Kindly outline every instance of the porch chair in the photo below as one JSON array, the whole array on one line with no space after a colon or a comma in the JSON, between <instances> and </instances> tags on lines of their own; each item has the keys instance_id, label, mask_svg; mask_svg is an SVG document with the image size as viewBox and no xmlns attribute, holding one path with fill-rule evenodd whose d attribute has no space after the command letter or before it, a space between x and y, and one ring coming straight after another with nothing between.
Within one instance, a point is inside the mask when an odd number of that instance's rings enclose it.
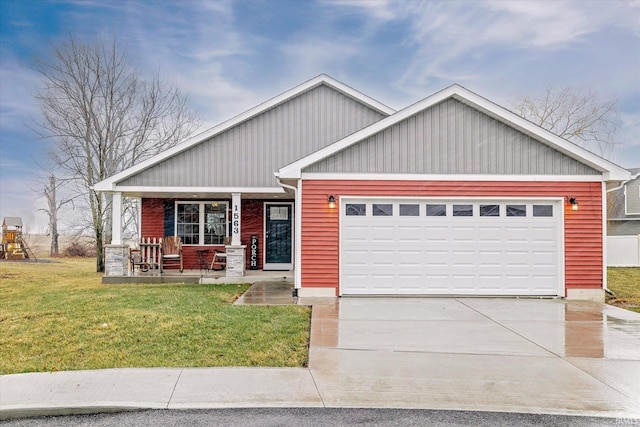
<instances>
[{"instance_id":1,"label":"porch chair","mask_svg":"<svg viewBox=\"0 0 640 427\"><path fill-rule=\"evenodd\" d=\"M214 249L214 253L211 265L209 270L226 270L226 263L227 257L226 250ZM231 238L227 237L224 242L225 246L230 244Z\"/></svg>"},{"instance_id":2,"label":"porch chair","mask_svg":"<svg viewBox=\"0 0 640 427\"><path fill-rule=\"evenodd\" d=\"M149 269L149 265L143 257L140 249L130 249L130 254L129 256L131 269L132 273L135 273L136 265L141 272L147 272Z\"/></svg>"},{"instance_id":3,"label":"porch chair","mask_svg":"<svg viewBox=\"0 0 640 427\"><path fill-rule=\"evenodd\" d=\"M161 254L162 259L161 273L163 268L168 265L179 265L179 270L182 274L183 270L183 265L182 246L180 237L174 236L168 236L162 239Z\"/></svg>"}]
</instances>

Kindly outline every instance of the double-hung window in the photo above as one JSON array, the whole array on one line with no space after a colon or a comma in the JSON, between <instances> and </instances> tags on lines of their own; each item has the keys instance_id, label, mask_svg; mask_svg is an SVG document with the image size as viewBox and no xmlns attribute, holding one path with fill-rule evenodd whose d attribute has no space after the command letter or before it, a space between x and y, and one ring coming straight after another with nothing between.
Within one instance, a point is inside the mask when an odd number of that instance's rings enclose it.
<instances>
[{"instance_id":1,"label":"double-hung window","mask_svg":"<svg viewBox=\"0 0 640 427\"><path fill-rule=\"evenodd\" d=\"M227 202L205 201L207 202L176 202L176 214L175 218L176 231L176 235L180 237L184 245L219 245L224 244L225 239L228 235Z\"/></svg>"}]
</instances>

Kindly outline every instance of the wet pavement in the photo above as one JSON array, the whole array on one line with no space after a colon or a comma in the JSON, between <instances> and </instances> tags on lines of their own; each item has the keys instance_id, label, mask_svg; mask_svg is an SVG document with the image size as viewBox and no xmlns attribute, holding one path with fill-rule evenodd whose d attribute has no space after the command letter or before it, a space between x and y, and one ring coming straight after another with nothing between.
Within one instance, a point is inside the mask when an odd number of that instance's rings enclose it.
<instances>
[{"instance_id":1,"label":"wet pavement","mask_svg":"<svg viewBox=\"0 0 640 427\"><path fill-rule=\"evenodd\" d=\"M640 315L597 303L551 299L475 298L343 298L333 303L315 304L313 310L310 367L325 406L417 408L576 414L640 415Z\"/></svg>"},{"instance_id":2,"label":"wet pavement","mask_svg":"<svg viewBox=\"0 0 640 427\"><path fill-rule=\"evenodd\" d=\"M309 368L245 368L127 369L10 375L0 376L0 418L28 414L94 412L124 408L179 408L184 409L256 407L408 408L618 417L640 417L640 314L593 302L524 298L297 298L292 296L290 282L254 285L236 304L292 304L313 305Z\"/></svg>"}]
</instances>

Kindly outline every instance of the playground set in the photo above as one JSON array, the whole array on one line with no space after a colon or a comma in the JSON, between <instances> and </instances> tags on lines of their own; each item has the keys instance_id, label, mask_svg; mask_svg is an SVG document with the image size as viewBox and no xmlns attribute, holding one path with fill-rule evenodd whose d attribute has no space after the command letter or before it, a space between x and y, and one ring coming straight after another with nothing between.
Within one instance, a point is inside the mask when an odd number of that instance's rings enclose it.
<instances>
[{"instance_id":1,"label":"playground set","mask_svg":"<svg viewBox=\"0 0 640 427\"><path fill-rule=\"evenodd\" d=\"M37 261L35 256L23 238L23 234L22 230L23 226L21 217L4 217L2 224L2 242L0 246L0 260L24 260L29 259Z\"/></svg>"}]
</instances>

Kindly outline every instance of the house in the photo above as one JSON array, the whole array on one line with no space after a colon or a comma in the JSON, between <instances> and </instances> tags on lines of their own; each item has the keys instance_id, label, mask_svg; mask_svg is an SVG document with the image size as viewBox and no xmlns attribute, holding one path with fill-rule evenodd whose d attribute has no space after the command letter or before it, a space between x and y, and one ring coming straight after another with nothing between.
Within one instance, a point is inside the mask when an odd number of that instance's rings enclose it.
<instances>
[{"instance_id":1,"label":"house","mask_svg":"<svg viewBox=\"0 0 640 427\"><path fill-rule=\"evenodd\" d=\"M607 194L607 208L608 212L607 231L607 266L636 267L640 266L640 168L628 169L632 175L631 180L609 190Z\"/></svg>"},{"instance_id":2,"label":"house","mask_svg":"<svg viewBox=\"0 0 640 427\"><path fill-rule=\"evenodd\" d=\"M611 236L626 235L640 235L640 168L628 169L632 175L632 179L607 194L608 208L608 214L607 235Z\"/></svg>"},{"instance_id":3,"label":"house","mask_svg":"<svg viewBox=\"0 0 640 427\"><path fill-rule=\"evenodd\" d=\"M121 243L121 196L141 197L142 236L181 236L186 264L196 261L198 248L220 247L229 235L232 243L227 246L228 274L243 274L244 268L294 270L296 292L301 296L381 295L459 295L554 296L602 300L606 286L605 245L605 191L630 179L630 172L547 131L461 86L453 85L398 112L326 75L320 75L182 144L97 184L94 189L114 194L113 247L117 249ZM255 247L249 257L247 246Z\"/></svg>"}]
</instances>

